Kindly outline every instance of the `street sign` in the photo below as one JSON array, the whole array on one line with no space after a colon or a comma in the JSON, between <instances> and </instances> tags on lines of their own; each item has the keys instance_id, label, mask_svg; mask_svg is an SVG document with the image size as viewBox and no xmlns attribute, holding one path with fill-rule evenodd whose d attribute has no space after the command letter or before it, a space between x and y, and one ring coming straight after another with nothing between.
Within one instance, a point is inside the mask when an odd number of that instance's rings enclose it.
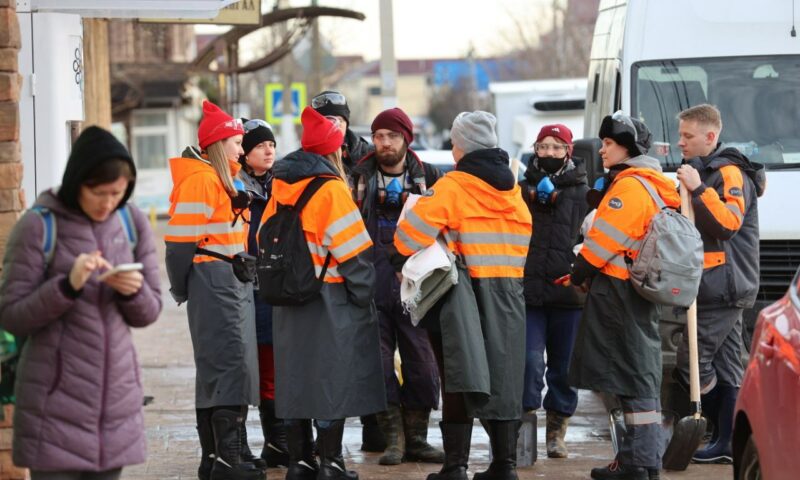
<instances>
[{"instance_id":1,"label":"street sign","mask_svg":"<svg viewBox=\"0 0 800 480\"><path fill-rule=\"evenodd\" d=\"M270 83L265 85L265 120L271 124L279 124L283 118L283 83ZM291 90L292 110L290 114L294 124L300 124L300 118L302 110L306 105L306 83L296 82L291 83Z\"/></svg>"}]
</instances>

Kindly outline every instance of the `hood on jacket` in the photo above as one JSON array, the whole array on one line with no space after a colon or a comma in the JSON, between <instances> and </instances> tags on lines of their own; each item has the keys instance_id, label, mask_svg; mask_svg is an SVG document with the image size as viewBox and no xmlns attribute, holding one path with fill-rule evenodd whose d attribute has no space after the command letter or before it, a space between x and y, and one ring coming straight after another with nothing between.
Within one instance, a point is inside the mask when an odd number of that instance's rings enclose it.
<instances>
[{"instance_id":1,"label":"hood on jacket","mask_svg":"<svg viewBox=\"0 0 800 480\"><path fill-rule=\"evenodd\" d=\"M758 197L762 196L766 187L766 177L764 165L751 161L737 149L732 147L725 147L718 143L716 150L706 157L696 157L684 161L699 171L704 169L715 170L727 165L736 165L752 180Z\"/></svg>"},{"instance_id":2,"label":"hood on jacket","mask_svg":"<svg viewBox=\"0 0 800 480\"><path fill-rule=\"evenodd\" d=\"M277 162L273 168L274 179L272 189L272 195L278 203L291 205L295 203L311 179L320 176L328 176L341 179L336 168L327 158L313 153L297 150L286 155L281 161Z\"/></svg>"},{"instance_id":3,"label":"hood on jacket","mask_svg":"<svg viewBox=\"0 0 800 480\"><path fill-rule=\"evenodd\" d=\"M210 163L208 159L203 156L198 149L192 146L188 146L183 151L180 157L174 157L169 160L169 167L174 186L173 193L177 191L177 187L187 178L193 175L198 174L212 175L214 178L218 178L216 172ZM235 178L242 167L237 160L229 160L230 175ZM172 194L169 201L173 201Z\"/></svg>"},{"instance_id":4,"label":"hood on jacket","mask_svg":"<svg viewBox=\"0 0 800 480\"><path fill-rule=\"evenodd\" d=\"M527 223L531 221L529 211L521 197L519 185L515 183L510 190L500 190L478 177L463 171L451 171L442 179L449 179L456 182L465 192L468 196L473 198L484 207L488 210L508 214L515 212L523 212L528 215ZM437 187L434 185L433 190Z\"/></svg>"},{"instance_id":5,"label":"hood on jacket","mask_svg":"<svg viewBox=\"0 0 800 480\"><path fill-rule=\"evenodd\" d=\"M128 150L109 132L99 127L92 126L85 129L75 141L66 165L61 185L56 193L63 204L70 208L81 211L78 199L81 186L95 169L106 162L117 159L125 161L130 166L134 179L130 181L124 195L117 208L123 207L132 194L135 185L136 167Z\"/></svg>"},{"instance_id":6,"label":"hood on jacket","mask_svg":"<svg viewBox=\"0 0 800 480\"><path fill-rule=\"evenodd\" d=\"M615 182L623 178L630 176L638 176L647 180L655 189L666 205L673 208L678 208L681 202L675 181L666 176L661 173L660 166L657 170L653 168L645 166L638 166L632 165L628 160L629 167L619 172L615 179ZM650 159L658 164L658 160L644 156L640 156L636 159L648 159L648 161L638 162L634 162L637 164L648 164Z\"/></svg>"},{"instance_id":7,"label":"hood on jacket","mask_svg":"<svg viewBox=\"0 0 800 480\"><path fill-rule=\"evenodd\" d=\"M370 178L376 174L378 170L378 164L376 156L376 152L372 150L355 164L352 168L353 174L362 176L366 178ZM416 152L410 148L407 148L406 155L404 160L407 171L412 179L424 178L425 174L422 160L421 160Z\"/></svg>"},{"instance_id":8,"label":"hood on jacket","mask_svg":"<svg viewBox=\"0 0 800 480\"><path fill-rule=\"evenodd\" d=\"M466 154L457 162L455 170L472 175L484 181L495 189L505 191L513 189L516 185L516 179L511 171L509 167L509 157L505 150L498 148L476 150Z\"/></svg>"}]
</instances>

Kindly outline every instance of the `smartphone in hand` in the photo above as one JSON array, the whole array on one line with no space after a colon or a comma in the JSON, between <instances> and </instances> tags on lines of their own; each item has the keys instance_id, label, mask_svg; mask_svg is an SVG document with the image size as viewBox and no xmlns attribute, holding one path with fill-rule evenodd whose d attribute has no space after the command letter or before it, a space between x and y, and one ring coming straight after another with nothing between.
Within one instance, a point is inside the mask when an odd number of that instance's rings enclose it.
<instances>
[{"instance_id":1,"label":"smartphone in hand","mask_svg":"<svg viewBox=\"0 0 800 480\"><path fill-rule=\"evenodd\" d=\"M102 273L98 276L98 280L102 281L109 277L118 273L134 271L138 271L143 269L143 263L126 263L124 264L120 264Z\"/></svg>"}]
</instances>

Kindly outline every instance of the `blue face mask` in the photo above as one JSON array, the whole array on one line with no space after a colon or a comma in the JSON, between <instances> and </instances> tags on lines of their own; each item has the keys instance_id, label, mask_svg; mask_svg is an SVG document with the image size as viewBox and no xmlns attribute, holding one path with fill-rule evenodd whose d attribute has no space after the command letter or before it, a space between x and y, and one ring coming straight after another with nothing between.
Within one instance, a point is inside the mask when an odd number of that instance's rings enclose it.
<instances>
[{"instance_id":1,"label":"blue face mask","mask_svg":"<svg viewBox=\"0 0 800 480\"><path fill-rule=\"evenodd\" d=\"M387 206L398 207L401 205L401 195L404 189L396 177L385 187L386 195L384 202Z\"/></svg>"}]
</instances>

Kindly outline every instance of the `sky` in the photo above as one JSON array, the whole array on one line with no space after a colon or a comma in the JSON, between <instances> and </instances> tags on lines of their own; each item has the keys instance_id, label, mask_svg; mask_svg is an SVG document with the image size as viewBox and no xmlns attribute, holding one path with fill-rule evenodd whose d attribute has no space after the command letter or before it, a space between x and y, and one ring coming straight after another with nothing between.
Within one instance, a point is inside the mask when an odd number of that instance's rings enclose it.
<instances>
[{"instance_id":1,"label":"sky","mask_svg":"<svg viewBox=\"0 0 800 480\"><path fill-rule=\"evenodd\" d=\"M395 48L396 57L400 59L417 58L442 58L465 57L471 46L478 56L486 56L511 43L508 39L514 37L514 19L531 19L541 16L542 7L552 2L548 0L393 0ZM320 5L352 9L364 13L367 17L363 22L347 19L322 18L320 29L332 42L336 54L363 54L368 60L380 58L379 0L320 0ZM293 1L292 6L308 5L308 1ZM534 21L530 21L532 31L537 28Z\"/></svg>"},{"instance_id":2,"label":"sky","mask_svg":"<svg viewBox=\"0 0 800 480\"><path fill-rule=\"evenodd\" d=\"M488 56L494 53L510 49L518 36L514 24L515 18L533 37L537 32L537 27L546 23L546 6L552 4L552 0L393 0L395 55L399 59L434 58L463 58L472 47L478 57ZM335 55L363 55L367 61L380 58L379 0L319 0L317 5L350 9L364 13L367 18L363 21L323 16L320 21L320 28L323 38L330 40ZM289 4L294 7L310 5L311 0L290 0ZM262 12L272 8L273 0L262 0Z\"/></svg>"}]
</instances>

